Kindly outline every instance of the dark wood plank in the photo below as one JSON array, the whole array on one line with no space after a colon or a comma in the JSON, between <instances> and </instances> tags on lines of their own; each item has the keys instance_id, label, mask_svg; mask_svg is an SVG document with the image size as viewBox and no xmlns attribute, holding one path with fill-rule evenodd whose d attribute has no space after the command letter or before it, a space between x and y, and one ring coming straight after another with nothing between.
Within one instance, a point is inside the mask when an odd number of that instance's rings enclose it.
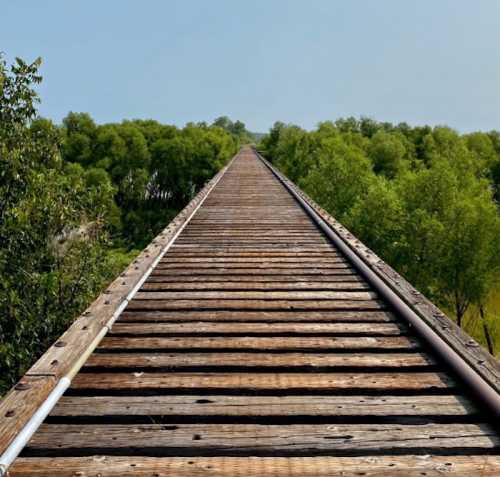
<instances>
[{"instance_id":1,"label":"dark wood plank","mask_svg":"<svg viewBox=\"0 0 500 477\"><path fill-rule=\"evenodd\" d=\"M312 395L292 396L232 396L201 394L196 396L189 395L161 396L115 396L111 399L107 396L67 396L62 398L50 415L56 417L83 416L147 416L151 415L166 416L319 416L375 416L379 417L390 416L463 416L479 412L467 398L452 395L398 396L383 395L379 396L316 396Z\"/></svg>"},{"instance_id":2,"label":"dark wood plank","mask_svg":"<svg viewBox=\"0 0 500 477\"><path fill-rule=\"evenodd\" d=\"M131 321L142 322L146 321L163 322L202 321L224 322L228 321L233 322L344 322L392 322L396 320L393 314L387 311L374 311L370 310L364 311L332 311L328 310L307 312L290 310L286 311L270 311L262 310L258 311L226 310L208 310L142 311L134 311L130 307L121 314L119 322Z\"/></svg>"},{"instance_id":3,"label":"dark wood plank","mask_svg":"<svg viewBox=\"0 0 500 477\"><path fill-rule=\"evenodd\" d=\"M337 453L374 452L378 453L404 450L410 454L414 452L421 454L443 449L472 450L491 450L499 446L499 439L495 432L485 425L463 424L436 424L414 425L385 424L371 425L360 424L312 425L283 425L193 424L181 424L169 426L159 424L139 425L56 425L43 424L27 446L28 450L43 453L51 449L59 451L66 449L89 449L93 454L95 449L121 449L129 452L134 449L161 449L161 453L168 454L168 447L173 448L173 452L185 452L198 455L218 453L238 455L250 453L256 455L285 453L289 455L304 453Z\"/></svg>"}]
</instances>

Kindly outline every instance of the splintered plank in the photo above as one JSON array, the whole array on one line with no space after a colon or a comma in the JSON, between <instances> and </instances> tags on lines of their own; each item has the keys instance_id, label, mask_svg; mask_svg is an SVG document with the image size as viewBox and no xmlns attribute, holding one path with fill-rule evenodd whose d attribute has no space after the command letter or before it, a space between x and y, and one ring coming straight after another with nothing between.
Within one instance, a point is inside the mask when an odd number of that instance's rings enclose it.
<instances>
[{"instance_id":1,"label":"splintered plank","mask_svg":"<svg viewBox=\"0 0 500 477\"><path fill-rule=\"evenodd\" d=\"M107 368L167 368L228 366L247 367L310 367L314 368L331 367L366 367L372 369L378 367L404 368L433 366L437 363L430 356L419 353L323 353L236 353L226 352L222 354L217 352L191 353L94 353L87 361L85 365L88 370L94 367Z\"/></svg>"},{"instance_id":2,"label":"splintered plank","mask_svg":"<svg viewBox=\"0 0 500 477\"><path fill-rule=\"evenodd\" d=\"M119 322L113 325L112 335L129 334L141 335L154 334L210 334L214 333L223 334L240 334L244 333L259 334L287 333L294 334L343 334L388 335L397 336L408 330L404 326L393 323L313 323L243 323L209 322L171 323L135 323Z\"/></svg>"},{"instance_id":3,"label":"splintered plank","mask_svg":"<svg viewBox=\"0 0 500 477\"><path fill-rule=\"evenodd\" d=\"M190 310L172 311L131 311L129 307L120 315L119 322L129 321L136 322L182 322L186 321L241 322L360 322L392 322L396 320L393 314L387 311L336 311L326 310L318 312L312 311L303 312L290 310L286 311L269 311L263 310L259 311L225 310L200 310L194 311Z\"/></svg>"},{"instance_id":4,"label":"splintered plank","mask_svg":"<svg viewBox=\"0 0 500 477\"><path fill-rule=\"evenodd\" d=\"M192 300L197 299L204 300L208 299L215 300L294 300L344 300L363 301L375 299L377 296L374 292L354 291L162 291L158 292L154 291L139 292L133 297L137 300L181 300L185 299Z\"/></svg>"},{"instance_id":5,"label":"splintered plank","mask_svg":"<svg viewBox=\"0 0 500 477\"><path fill-rule=\"evenodd\" d=\"M299 396L227 396L204 394L199 396L186 395L164 396L115 396L111 399L107 396L64 396L50 414L55 417L91 416L235 416L370 416L461 416L477 413L475 407L465 398L451 395L397 396L384 395L380 396L315 396L311 395Z\"/></svg>"},{"instance_id":6,"label":"splintered plank","mask_svg":"<svg viewBox=\"0 0 500 477\"><path fill-rule=\"evenodd\" d=\"M457 477L497 477L500 466L500 456L488 455L448 456L425 455L379 456L372 455L360 457L228 457L172 457L112 456L19 458L10 471L10 477L73 477L77 476L122 477L357 477Z\"/></svg>"},{"instance_id":7,"label":"splintered plank","mask_svg":"<svg viewBox=\"0 0 500 477\"><path fill-rule=\"evenodd\" d=\"M386 308L386 304L378 300L295 300L240 300L236 299L214 300L201 299L197 300L183 299L159 300L150 299L146 300L133 299L128 306L128 310L143 310L147 309L158 310L167 310L171 309L180 310L214 309L249 310L294 310L333 310L337 309L348 310L378 310Z\"/></svg>"},{"instance_id":8,"label":"splintered plank","mask_svg":"<svg viewBox=\"0 0 500 477\"><path fill-rule=\"evenodd\" d=\"M422 390L451 388L455 386L454 381L448 376L442 373L391 373L307 373L303 374L293 373L159 373L130 372L132 373L85 373L77 375L72 384L72 389L127 390L150 389L244 389L267 390L332 390L362 389L381 390L387 392L391 390Z\"/></svg>"},{"instance_id":9,"label":"splintered plank","mask_svg":"<svg viewBox=\"0 0 500 477\"><path fill-rule=\"evenodd\" d=\"M496 448L500 442L495 432L486 425L462 424L433 424L411 425L387 424L270 425L240 424L189 424L167 425L158 424L130 425L81 425L43 424L27 446L28 454L48 455L52 451L76 450L80 453L94 454L96 450L105 454L107 449L114 449L131 454L144 453L156 453L160 455L212 455L217 452L226 455L244 455L250 453L254 455L318 455L331 453L352 455L361 452L371 452L379 454L396 450L412 453L424 454L437 451L467 450L488 451Z\"/></svg>"},{"instance_id":10,"label":"splintered plank","mask_svg":"<svg viewBox=\"0 0 500 477\"><path fill-rule=\"evenodd\" d=\"M109 336L104 338L99 346L99 350L128 350L138 349L142 350L163 349L181 349L185 350L204 349L288 350L315 350L382 349L390 349L411 350L420 348L418 341L413 338L405 337L374 337L370 336L348 337L234 337L230 336L224 337L114 337Z\"/></svg>"}]
</instances>

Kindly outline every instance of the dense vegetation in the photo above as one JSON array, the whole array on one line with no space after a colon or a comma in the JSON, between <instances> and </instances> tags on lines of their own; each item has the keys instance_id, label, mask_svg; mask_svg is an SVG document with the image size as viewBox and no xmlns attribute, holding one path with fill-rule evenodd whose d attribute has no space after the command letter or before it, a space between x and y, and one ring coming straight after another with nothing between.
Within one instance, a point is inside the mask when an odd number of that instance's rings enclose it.
<instances>
[{"instance_id":1,"label":"dense vegetation","mask_svg":"<svg viewBox=\"0 0 500 477\"><path fill-rule=\"evenodd\" d=\"M260 144L268 158L313 198L424 293L455 316L457 323L479 338L492 353L500 348L500 325L496 316L488 310L488 305L495 302L500 280L500 220L497 201L500 196L500 132L461 134L445 127L411 127L404 123L396 126L367 119L347 119L322 123L311 133L296 126L277 122Z\"/></svg>"},{"instance_id":2,"label":"dense vegetation","mask_svg":"<svg viewBox=\"0 0 500 477\"><path fill-rule=\"evenodd\" d=\"M36 115L37 96L33 87L42 80L38 73L39 60L30 65L18 59L10 68L0 59L0 395L13 384L99 292L171 219L237 150L241 141L248 140L249 134L242 123L219 118L214 125L190 124L181 129L153 121L125 121L119 124L96 125L88 114L69 113L60 127Z\"/></svg>"}]
</instances>

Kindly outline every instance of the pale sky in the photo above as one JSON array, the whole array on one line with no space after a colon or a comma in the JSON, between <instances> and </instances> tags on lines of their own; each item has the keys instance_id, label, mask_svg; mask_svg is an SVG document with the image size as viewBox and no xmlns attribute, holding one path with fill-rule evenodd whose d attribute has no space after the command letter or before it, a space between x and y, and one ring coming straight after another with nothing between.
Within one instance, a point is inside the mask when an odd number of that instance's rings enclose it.
<instances>
[{"instance_id":1,"label":"pale sky","mask_svg":"<svg viewBox=\"0 0 500 477\"><path fill-rule=\"evenodd\" d=\"M88 112L100 123L135 118L153 118L165 123L181 125L188 121L211 121L221 114L242 120L250 130L265 132L277 119L312 129L319 121L348 116L368 116L378 120L416 124L446 124L462 131L500 129L500 0L158 0L88 0L84 1L52 0L0 0L0 49L9 61L16 55L31 60L42 55L44 83L39 89L42 100L41 114L59 122L70 110Z\"/></svg>"}]
</instances>

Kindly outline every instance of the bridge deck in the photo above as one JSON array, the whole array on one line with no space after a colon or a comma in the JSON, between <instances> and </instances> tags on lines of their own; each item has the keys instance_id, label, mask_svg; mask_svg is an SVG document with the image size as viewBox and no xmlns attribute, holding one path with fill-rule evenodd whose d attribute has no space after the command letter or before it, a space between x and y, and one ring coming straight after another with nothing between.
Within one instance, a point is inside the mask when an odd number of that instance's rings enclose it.
<instances>
[{"instance_id":1,"label":"bridge deck","mask_svg":"<svg viewBox=\"0 0 500 477\"><path fill-rule=\"evenodd\" d=\"M499 437L457 380L331 244L284 187L249 148L239 154L133 298L11 468L10 476L228 476L369 476L500 475Z\"/></svg>"}]
</instances>

